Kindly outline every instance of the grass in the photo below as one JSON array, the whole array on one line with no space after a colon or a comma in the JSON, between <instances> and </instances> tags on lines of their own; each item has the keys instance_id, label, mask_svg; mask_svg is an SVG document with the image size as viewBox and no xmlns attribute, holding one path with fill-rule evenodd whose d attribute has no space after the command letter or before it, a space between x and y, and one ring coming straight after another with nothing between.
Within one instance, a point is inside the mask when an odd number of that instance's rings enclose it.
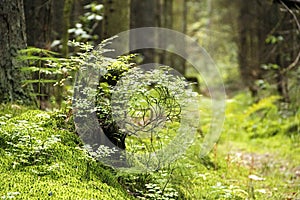
<instances>
[{"instance_id":1,"label":"grass","mask_svg":"<svg viewBox=\"0 0 300 200\"><path fill-rule=\"evenodd\" d=\"M193 199L300 199L300 137L299 132L300 124L299 117L295 116L291 116L290 118L282 119L278 109L270 111L269 108L276 108L276 97L270 97L257 103L252 103L247 96L243 94L235 97L235 99L228 100L226 111L226 120L223 129L223 133L218 143L205 159L198 158L202 140L200 136L192 147L188 151L185 158L179 161L174 180L184 193L186 198ZM208 131L207 124L209 117L206 100L202 99L202 116L206 116L205 120L202 126L204 133ZM288 131L290 126L295 126L295 123L299 127L292 132ZM248 129L255 124L258 135L253 136L254 129ZM263 119L260 118L267 113L267 116ZM275 121L281 121L281 123L272 123ZM271 134L276 129L276 134Z\"/></svg>"}]
</instances>

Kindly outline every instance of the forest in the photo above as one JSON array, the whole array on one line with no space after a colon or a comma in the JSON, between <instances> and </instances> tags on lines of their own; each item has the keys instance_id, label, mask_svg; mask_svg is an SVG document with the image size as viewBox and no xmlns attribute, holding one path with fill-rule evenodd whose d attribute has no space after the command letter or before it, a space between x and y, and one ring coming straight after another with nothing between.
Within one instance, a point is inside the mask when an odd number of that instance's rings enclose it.
<instances>
[{"instance_id":1,"label":"forest","mask_svg":"<svg viewBox=\"0 0 300 200\"><path fill-rule=\"evenodd\" d=\"M0 0L0 199L92 199L115 200L131 199L174 200L230 199L239 200L269 199L300 200L300 0Z\"/></svg>"}]
</instances>

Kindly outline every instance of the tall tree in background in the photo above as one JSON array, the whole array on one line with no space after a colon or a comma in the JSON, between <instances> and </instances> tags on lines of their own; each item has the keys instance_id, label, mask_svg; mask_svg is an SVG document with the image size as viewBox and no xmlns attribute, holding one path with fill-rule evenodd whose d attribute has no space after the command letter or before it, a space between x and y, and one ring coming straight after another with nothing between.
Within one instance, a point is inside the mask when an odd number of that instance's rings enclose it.
<instances>
[{"instance_id":1,"label":"tall tree in background","mask_svg":"<svg viewBox=\"0 0 300 200\"><path fill-rule=\"evenodd\" d=\"M72 7L74 2L74 0L65 0L64 2L63 17L63 21L62 38L62 55L65 57L67 57L69 53L68 45L69 37L69 31L68 31L70 27L70 20L72 11Z\"/></svg>"},{"instance_id":2,"label":"tall tree in background","mask_svg":"<svg viewBox=\"0 0 300 200\"><path fill-rule=\"evenodd\" d=\"M121 32L126 31L130 29L130 0L105 0L103 1L104 7L104 12L103 33L103 39L106 39L116 35ZM120 44L120 47L127 48L128 50L129 44L129 37L127 42L125 40L124 44Z\"/></svg>"},{"instance_id":3,"label":"tall tree in background","mask_svg":"<svg viewBox=\"0 0 300 200\"><path fill-rule=\"evenodd\" d=\"M171 29L173 29L173 7L174 1L172 0L160 0L159 3L158 11L159 15L158 23L160 27ZM159 63L169 66L174 67L172 61L173 54L168 51L163 51L159 50L157 51L159 59ZM166 42L170 44L175 40L172 38L166 38L166 40L170 39ZM167 48L171 49L173 47L170 45Z\"/></svg>"},{"instance_id":4,"label":"tall tree in background","mask_svg":"<svg viewBox=\"0 0 300 200\"><path fill-rule=\"evenodd\" d=\"M186 34L187 30L187 1L185 0L177 0L173 3L172 8L173 9L172 16L173 14L172 22L172 26L173 30L178 31L184 34ZM181 56L173 55L171 59L171 60L172 61L170 65L174 67L177 71L184 75L185 75L185 59L180 57ZM185 43L184 39L180 38L178 42L179 42L184 45L185 45Z\"/></svg>"},{"instance_id":5,"label":"tall tree in background","mask_svg":"<svg viewBox=\"0 0 300 200\"><path fill-rule=\"evenodd\" d=\"M29 96L27 90L22 87L22 81L24 78L20 72L20 68L17 64L15 60L16 55L18 50L26 47L25 19L24 14L24 9L23 0L1 0L0 7L0 55L1 59L0 64L0 102L10 102L20 101L25 102L29 100Z\"/></svg>"},{"instance_id":6,"label":"tall tree in background","mask_svg":"<svg viewBox=\"0 0 300 200\"><path fill-rule=\"evenodd\" d=\"M157 15L156 11L157 7L157 2L154 0L149 1L131 0L130 21L130 28L135 29L133 28L148 27L155 27L157 24ZM135 51L135 53L139 53L144 57L143 60L144 63L153 63L155 58L155 53L154 49L143 49ZM136 44L136 43L145 41L146 42L150 42L155 41L155 34L151 35L146 34L144 38L141 39L144 41L138 41L134 35L132 34L130 37L130 42L132 46L132 48L135 48Z\"/></svg>"},{"instance_id":7,"label":"tall tree in background","mask_svg":"<svg viewBox=\"0 0 300 200\"><path fill-rule=\"evenodd\" d=\"M63 31L64 26L63 21L64 23L63 19L64 1L52 1L52 25L51 23L52 30L51 39L54 40L61 39L61 38Z\"/></svg>"},{"instance_id":8,"label":"tall tree in background","mask_svg":"<svg viewBox=\"0 0 300 200\"><path fill-rule=\"evenodd\" d=\"M186 0L179 0L175 1L171 0L157 0L149 1L131 0L131 24L130 28L151 27L159 27L171 29L178 31L182 33L186 33L186 19L187 11ZM182 58L167 51L158 50L150 49L142 49L142 50L135 51L139 53L144 57L143 63L149 63L158 62L161 64L167 65L172 67L184 75L185 73L185 62ZM155 37L159 37L154 34L152 35L145 35L142 41L148 42L155 41ZM138 41L136 39L134 35L131 35L131 43L134 47ZM170 38L169 44L170 43L174 42L174 38ZM170 45L168 48L173 49L172 45ZM180 42L184 45L184 41L176 41Z\"/></svg>"},{"instance_id":9,"label":"tall tree in background","mask_svg":"<svg viewBox=\"0 0 300 200\"><path fill-rule=\"evenodd\" d=\"M245 1L239 0L240 15L238 20L239 28L239 63L241 75L243 80L245 84L250 90L253 96L257 95L258 89L255 85L255 80L260 79L261 75L261 69L260 67L262 51L262 45L264 44L264 40L266 36L260 33L259 30L262 27L259 27L261 18L261 12L266 8L256 1Z\"/></svg>"},{"instance_id":10,"label":"tall tree in background","mask_svg":"<svg viewBox=\"0 0 300 200\"><path fill-rule=\"evenodd\" d=\"M54 1L42 0L24 0L25 16L26 22L26 26L27 42L28 46L33 46L35 47L49 49L50 47L51 42L52 24L52 2Z\"/></svg>"}]
</instances>

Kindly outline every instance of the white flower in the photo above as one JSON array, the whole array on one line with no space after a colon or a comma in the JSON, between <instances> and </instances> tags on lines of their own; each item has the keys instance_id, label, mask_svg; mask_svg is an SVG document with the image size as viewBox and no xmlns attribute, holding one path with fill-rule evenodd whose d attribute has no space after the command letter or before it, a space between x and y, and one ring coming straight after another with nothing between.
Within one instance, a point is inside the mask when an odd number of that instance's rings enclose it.
<instances>
[{"instance_id":1,"label":"white flower","mask_svg":"<svg viewBox=\"0 0 300 200\"><path fill-rule=\"evenodd\" d=\"M265 194L267 193L267 190L265 189L257 189L256 191L260 193Z\"/></svg>"},{"instance_id":2,"label":"white flower","mask_svg":"<svg viewBox=\"0 0 300 200\"><path fill-rule=\"evenodd\" d=\"M248 178L255 181L262 181L266 179L255 175L249 175Z\"/></svg>"}]
</instances>

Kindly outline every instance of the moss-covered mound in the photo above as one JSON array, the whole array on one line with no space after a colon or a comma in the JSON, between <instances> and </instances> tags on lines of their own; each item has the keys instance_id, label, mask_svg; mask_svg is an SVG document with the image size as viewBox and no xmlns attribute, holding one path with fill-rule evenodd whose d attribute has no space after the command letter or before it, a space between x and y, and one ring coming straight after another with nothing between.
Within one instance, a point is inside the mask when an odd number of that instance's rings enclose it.
<instances>
[{"instance_id":1,"label":"moss-covered mound","mask_svg":"<svg viewBox=\"0 0 300 200\"><path fill-rule=\"evenodd\" d=\"M84 149L80 147L81 143L77 136L65 123L66 116L58 113L51 113L42 111L32 110L23 112L22 108L6 106L12 109L8 111L1 106L0 114L0 198L5 199L13 198L18 199L101 199L109 200L124 199L132 199L127 193L119 184L112 171L104 169L101 164L90 158Z\"/></svg>"}]
</instances>

